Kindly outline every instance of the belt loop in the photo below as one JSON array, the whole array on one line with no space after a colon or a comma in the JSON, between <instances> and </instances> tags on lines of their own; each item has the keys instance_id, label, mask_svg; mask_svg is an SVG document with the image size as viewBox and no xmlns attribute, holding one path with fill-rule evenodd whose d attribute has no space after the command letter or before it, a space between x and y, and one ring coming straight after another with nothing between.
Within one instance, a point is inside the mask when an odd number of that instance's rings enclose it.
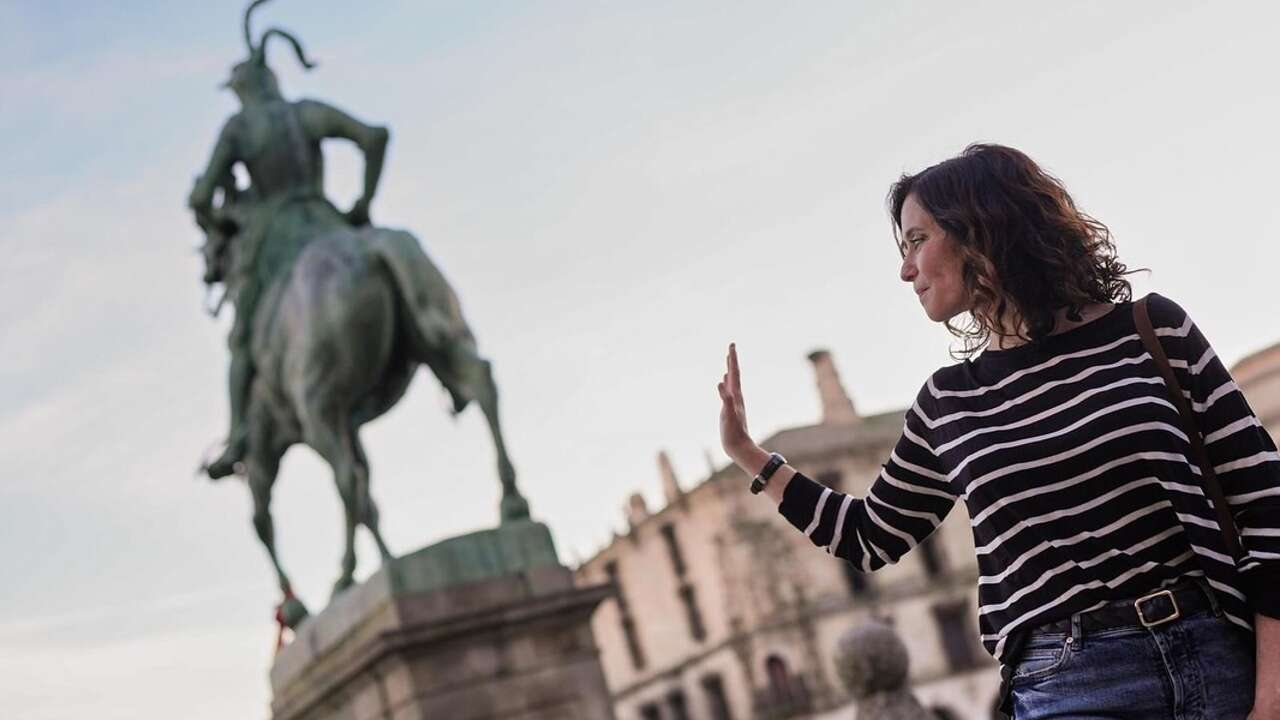
<instances>
[{"instance_id":1,"label":"belt loop","mask_svg":"<svg viewBox=\"0 0 1280 720\"><path fill-rule=\"evenodd\" d=\"M1077 650L1082 649L1083 645L1083 633L1081 625L1081 613L1076 613L1071 616L1070 636L1073 647Z\"/></svg>"},{"instance_id":2,"label":"belt loop","mask_svg":"<svg viewBox=\"0 0 1280 720\"><path fill-rule=\"evenodd\" d=\"M1192 580L1208 598L1212 610L1215 617L1222 618L1222 610L1219 604L1215 593L1206 578L1192 577Z\"/></svg>"}]
</instances>

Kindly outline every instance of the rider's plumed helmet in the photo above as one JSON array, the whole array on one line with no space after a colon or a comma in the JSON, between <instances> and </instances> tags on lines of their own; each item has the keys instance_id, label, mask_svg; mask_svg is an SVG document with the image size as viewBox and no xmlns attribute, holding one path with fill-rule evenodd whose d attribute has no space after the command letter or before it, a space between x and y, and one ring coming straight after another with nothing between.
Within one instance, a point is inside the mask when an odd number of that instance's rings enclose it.
<instances>
[{"instance_id":1,"label":"rider's plumed helmet","mask_svg":"<svg viewBox=\"0 0 1280 720\"><path fill-rule=\"evenodd\" d=\"M307 69L314 67L314 63L306 57L299 41L287 31L273 27L264 32L257 43L253 42L250 25L250 18L254 9L269 0L253 0L246 9L243 22L244 36L250 57L232 67L231 75L224 85L233 90L242 98L248 97L279 96L278 80L266 63L266 42L273 36L278 36L289 42L302 66Z\"/></svg>"}]
</instances>

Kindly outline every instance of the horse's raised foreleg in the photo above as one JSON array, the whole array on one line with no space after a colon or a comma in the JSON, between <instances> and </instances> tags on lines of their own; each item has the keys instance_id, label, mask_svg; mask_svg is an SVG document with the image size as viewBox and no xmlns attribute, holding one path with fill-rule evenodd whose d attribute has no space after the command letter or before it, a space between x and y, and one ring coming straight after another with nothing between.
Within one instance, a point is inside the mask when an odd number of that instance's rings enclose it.
<instances>
[{"instance_id":1,"label":"horse's raised foreleg","mask_svg":"<svg viewBox=\"0 0 1280 720\"><path fill-rule=\"evenodd\" d=\"M482 358L468 345L460 344L454 346L454 362L467 393L480 406L488 424L495 446L499 476L503 491L500 507L501 521L529 519L529 505L517 489L515 469L508 455L500 425L498 393L493 377L490 363Z\"/></svg>"},{"instance_id":2,"label":"horse's raised foreleg","mask_svg":"<svg viewBox=\"0 0 1280 720\"><path fill-rule=\"evenodd\" d=\"M282 568L276 551L273 520L270 510L271 493L277 474L283 450L274 446L274 440L264 429L252 428L251 439L245 461L246 470L253 501L253 524L259 538L266 550L277 574L279 585L284 598L281 610L285 624L292 629L308 616L306 608L293 594L290 580Z\"/></svg>"}]
</instances>

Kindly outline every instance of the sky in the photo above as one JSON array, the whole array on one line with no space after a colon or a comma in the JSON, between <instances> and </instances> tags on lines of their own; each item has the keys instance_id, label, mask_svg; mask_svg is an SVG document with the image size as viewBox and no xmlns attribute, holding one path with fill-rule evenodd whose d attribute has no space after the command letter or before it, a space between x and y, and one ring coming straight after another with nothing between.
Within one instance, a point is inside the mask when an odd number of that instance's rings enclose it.
<instances>
[{"instance_id":1,"label":"sky","mask_svg":"<svg viewBox=\"0 0 1280 720\"><path fill-rule=\"evenodd\" d=\"M728 342L738 342L751 428L758 437L818 420L820 407L806 353L828 348L860 413L903 408L958 342L926 318L899 269L883 199L891 182L985 140L1020 147L1063 181L1083 209L1109 225L1131 277L1136 296L1156 290L1184 306L1228 364L1280 340L1276 290L1280 229L1273 170L1280 151L1278 11L1272 3L770 2L468 2L276 0L255 14L256 28L288 27L320 64L304 73L281 43L269 55L287 97L323 99L393 133L373 215L374 223L411 230L450 279L502 392L504 428L523 492L570 565L588 558L624 526L622 507L632 491L662 504L655 454L667 450L686 488L726 461L718 447L716 387ZM250 523L250 495L241 480L201 481L196 464L225 433L228 312L215 321L204 313L198 235L184 201L236 100L216 87L244 54L240 2L0 2L0 258L0 578L0 717L26 719L267 717L277 587ZM424 370L396 409L363 429L384 536L397 554L496 523L499 492L491 445L478 409L450 419L440 385ZM282 561L312 610L322 607L339 572L343 518L330 472L308 448L288 453L272 500ZM343 208L358 195L362 162L352 146L327 142L327 192ZM377 552L362 533L358 579L377 570Z\"/></svg>"}]
</instances>

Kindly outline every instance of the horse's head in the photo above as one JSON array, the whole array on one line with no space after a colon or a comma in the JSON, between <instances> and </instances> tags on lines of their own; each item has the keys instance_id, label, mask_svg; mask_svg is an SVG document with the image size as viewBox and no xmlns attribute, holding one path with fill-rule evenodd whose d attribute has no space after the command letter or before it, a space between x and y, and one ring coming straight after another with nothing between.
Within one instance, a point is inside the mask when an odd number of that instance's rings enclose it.
<instances>
[{"instance_id":1,"label":"horse's head","mask_svg":"<svg viewBox=\"0 0 1280 720\"><path fill-rule=\"evenodd\" d=\"M222 187L219 194L221 202L206 211L196 211L196 222L204 232L205 241L199 248L205 267L202 280L207 285L226 283L232 266L231 261L235 236L239 230L239 224L231 218L231 205L236 199L234 185Z\"/></svg>"},{"instance_id":2,"label":"horse's head","mask_svg":"<svg viewBox=\"0 0 1280 720\"><path fill-rule=\"evenodd\" d=\"M211 204L195 210L196 222L205 235L205 242L198 248L205 265L202 281L209 286L220 283L225 285L234 280L231 276L233 268L236 240L245 222L246 206L253 201L255 194L251 187L240 188L232 171L228 170L218 183Z\"/></svg>"},{"instance_id":3,"label":"horse's head","mask_svg":"<svg viewBox=\"0 0 1280 720\"><path fill-rule=\"evenodd\" d=\"M206 241L197 249L204 261L205 267L202 280L206 287L206 310L212 315L216 317L219 313L223 304L229 297L227 290L227 279L231 265L231 236L223 233L215 227L211 227L206 230ZM223 290L216 303L209 298L217 284L223 284Z\"/></svg>"},{"instance_id":4,"label":"horse's head","mask_svg":"<svg viewBox=\"0 0 1280 720\"><path fill-rule=\"evenodd\" d=\"M202 280L205 285L212 285L223 282L227 273L226 250L227 238L215 233L208 233L204 242L198 249L204 261L205 267Z\"/></svg>"}]
</instances>

